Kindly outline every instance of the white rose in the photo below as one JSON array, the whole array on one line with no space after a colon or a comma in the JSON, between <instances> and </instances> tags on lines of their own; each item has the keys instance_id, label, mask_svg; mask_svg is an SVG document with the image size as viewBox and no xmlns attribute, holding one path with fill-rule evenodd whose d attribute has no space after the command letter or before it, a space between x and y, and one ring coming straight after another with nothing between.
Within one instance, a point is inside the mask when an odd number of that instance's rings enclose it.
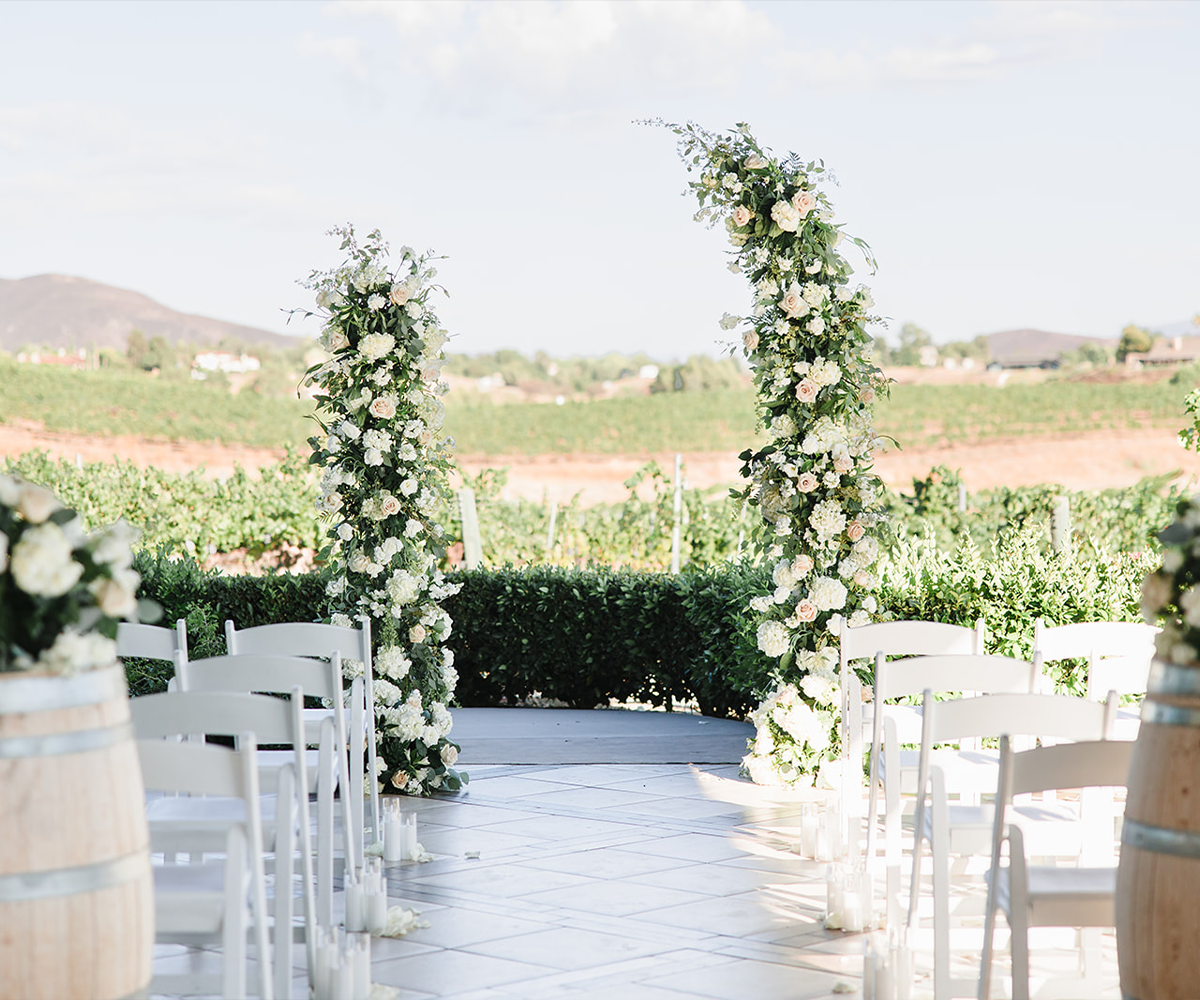
<instances>
[{"instance_id":1,"label":"white rose","mask_svg":"<svg viewBox=\"0 0 1200 1000\"><path fill-rule=\"evenodd\" d=\"M742 227L748 224L753 217L753 213L746 206L739 204L733 210L731 217L735 226Z\"/></svg>"},{"instance_id":2,"label":"white rose","mask_svg":"<svg viewBox=\"0 0 1200 1000\"><path fill-rule=\"evenodd\" d=\"M806 217L816 205L816 200L812 193L808 191L798 191L793 196L791 200L791 204L801 219Z\"/></svg>"},{"instance_id":3,"label":"white rose","mask_svg":"<svg viewBox=\"0 0 1200 1000\"><path fill-rule=\"evenodd\" d=\"M743 160L743 166L747 169L760 169L767 166L767 160L756 153L752 153Z\"/></svg>"},{"instance_id":4,"label":"white rose","mask_svg":"<svg viewBox=\"0 0 1200 1000\"><path fill-rule=\"evenodd\" d=\"M337 533L339 538L344 541L348 541L352 539L354 534L353 528L348 522L344 522L338 526Z\"/></svg>"},{"instance_id":5,"label":"white rose","mask_svg":"<svg viewBox=\"0 0 1200 1000\"><path fill-rule=\"evenodd\" d=\"M815 475L809 471L805 471L797 478L796 487L800 492L807 493L814 491L819 485L819 481Z\"/></svg>"},{"instance_id":6,"label":"white rose","mask_svg":"<svg viewBox=\"0 0 1200 1000\"><path fill-rule=\"evenodd\" d=\"M805 598L798 602L795 608L795 616L801 622L811 622L815 620L818 610L815 604L809 599Z\"/></svg>"},{"instance_id":7,"label":"white rose","mask_svg":"<svg viewBox=\"0 0 1200 1000\"><path fill-rule=\"evenodd\" d=\"M379 507L382 514L389 517L394 516L400 512L401 508L401 503L397 498L390 494L385 494L380 500Z\"/></svg>"},{"instance_id":8,"label":"white rose","mask_svg":"<svg viewBox=\"0 0 1200 1000\"><path fill-rule=\"evenodd\" d=\"M439 751L443 766L451 767L455 764L458 758L458 753L453 744L445 744Z\"/></svg>"},{"instance_id":9,"label":"white rose","mask_svg":"<svg viewBox=\"0 0 1200 1000\"><path fill-rule=\"evenodd\" d=\"M133 570L118 570L111 579L101 577L92 582L89 587L103 613L110 618L127 618L134 614L137 607L136 590L141 577Z\"/></svg>"},{"instance_id":10,"label":"white rose","mask_svg":"<svg viewBox=\"0 0 1200 1000\"><path fill-rule=\"evenodd\" d=\"M862 538L865 532L865 527L860 521L856 520L849 523L846 529L846 534L851 542L857 542Z\"/></svg>"},{"instance_id":11,"label":"white rose","mask_svg":"<svg viewBox=\"0 0 1200 1000\"><path fill-rule=\"evenodd\" d=\"M778 201L771 208L771 217L780 230L791 232L797 231L802 217L791 203L784 201Z\"/></svg>"},{"instance_id":12,"label":"white rose","mask_svg":"<svg viewBox=\"0 0 1200 1000\"><path fill-rule=\"evenodd\" d=\"M390 290L389 297L393 304L400 307L406 303L411 293L407 282L398 282L393 284Z\"/></svg>"},{"instance_id":13,"label":"white rose","mask_svg":"<svg viewBox=\"0 0 1200 1000\"><path fill-rule=\"evenodd\" d=\"M381 419L390 419L394 417L396 413L396 400L394 396L388 395L382 395L373 400L369 407L369 411L372 416Z\"/></svg>"},{"instance_id":14,"label":"white rose","mask_svg":"<svg viewBox=\"0 0 1200 1000\"><path fill-rule=\"evenodd\" d=\"M10 560L10 571L17 586L27 594L51 597L63 596L79 581L84 567L73 559L70 543L61 528L51 521L26 529L12 550Z\"/></svg>"},{"instance_id":15,"label":"white rose","mask_svg":"<svg viewBox=\"0 0 1200 1000\"><path fill-rule=\"evenodd\" d=\"M31 524L42 524L49 516L62 507L56 496L49 490L31 483L22 483L19 488L19 494L16 506L23 518Z\"/></svg>"},{"instance_id":16,"label":"white rose","mask_svg":"<svg viewBox=\"0 0 1200 1000\"><path fill-rule=\"evenodd\" d=\"M798 400L803 403L810 404L816 400L819 390L819 386L809 378L805 377L796 385L795 394Z\"/></svg>"},{"instance_id":17,"label":"white rose","mask_svg":"<svg viewBox=\"0 0 1200 1000\"><path fill-rule=\"evenodd\" d=\"M752 353L758 348L759 342L759 335L756 330L750 329L743 334L743 345L747 354Z\"/></svg>"},{"instance_id":18,"label":"white rose","mask_svg":"<svg viewBox=\"0 0 1200 1000\"><path fill-rule=\"evenodd\" d=\"M366 572L370 564L369 558L363 551L356 551L349 556L348 567L352 572L358 573L362 573Z\"/></svg>"},{"instance_id":19,"label":"white rose","mask_svg":"<svg viewBox=\"0 0 1200 1000\"><path fill-rule=\"evenodd\" d=\"M789 318L795 319L806 315L809 311L809 305L805 300L801 286L796 282L792 282L789 286L780 300L779 305Z\"/></svg>"},{"instance_id":20,"label":"white rose","mask_svg":"<svg viewBox=\"0 0 1200 1000\"><path fill-rule=\"evenodd\" d=\"M383 455L381 451L376 448L369 447L364 450L363 460L365 465L372 466L381 466L383 463Z\"/></svg>"},{"instance_id":21,"label":"white rose","mask_svg":"<svg viewBox=\"0 0 1200 1000\"><path fill-rule=\"evenodd\" d=\"M409 478L402 481L400 489L405 496L412 496L420 488L416 480L412 478Z\"/></svg>"},{"instance_id":22,"label":"white rose","mask_svg":"<svg viewBox=\"0 0 1200 1000\"><path fill-rule=\"evenodd\" d=\"M805 327L808 332L815 336L819 336L823 334L825 330L825 323L823 318L819 316L815 316L808 321Z\"/></svg>"},{"instance_id":23,"label":"white rose","mask_svg":"<svg viewBox=\"0 0 1200 1000\"><path fill-rule=\"evenodd\" d=\"M416 644L424 642L426 635L426 630L423 625L418 623L411 628L409 632L410 641Z\"/></svg>"}]
</instances>

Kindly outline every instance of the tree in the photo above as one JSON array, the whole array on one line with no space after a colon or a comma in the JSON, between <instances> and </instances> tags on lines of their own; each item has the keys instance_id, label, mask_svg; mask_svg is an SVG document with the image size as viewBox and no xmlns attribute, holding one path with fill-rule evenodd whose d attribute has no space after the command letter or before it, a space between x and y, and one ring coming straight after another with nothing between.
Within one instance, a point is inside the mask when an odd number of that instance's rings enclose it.
<instances>
[{"instance_id":1,"label":"tree","mask_svg":"<svg viewBox=\"0 0 1200 1000\"><path fill-rule=\"evenodd\" d=\"M893 364L903 366L916 366L921 364L921 348L933 345L930 333L913 323L904 323L899 335L900 345L898 349L892 352L891 360Z\"/></svg>"},{"instance_id":2,"label":"tree","mask_svg":"<svg viewBox=\"0 0 1200 1000\"><path fill-rule=\"evenodd\" d=\"M1115 355L1118 362L1123 362L1130 353L1145 353L1150 350L1157 334L1130 323L1123 330Z\"/></svg>"}]
</instances>

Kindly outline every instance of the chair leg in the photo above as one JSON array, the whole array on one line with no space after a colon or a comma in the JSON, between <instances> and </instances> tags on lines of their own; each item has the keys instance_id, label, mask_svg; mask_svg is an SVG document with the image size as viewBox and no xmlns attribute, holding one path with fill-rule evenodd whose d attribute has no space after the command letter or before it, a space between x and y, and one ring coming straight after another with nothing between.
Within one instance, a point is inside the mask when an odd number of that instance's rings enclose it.
<instances>
[{"instance_id":1,"label":"chair leg","mask_svg":"<svg viewBox=\"0 0 1200 1000\"><path fill-rule=\"evenodd\" d=\"M332 747L322 739L319 755L318 802L317 885L317 905L318 923L325 927L333 927L332 900L334 837L332 772L334 768Z\"/></svg>"},{"instance_id":2,"label":"chair leg","mask_svg":"<svg viewBox=\"0 0 1200 1000\"><path fill-rule=\"evenodd\" d=\"M223 958L222 991L225 1000L236 1000L247 996L246 965L247 961L246 940L248 927L246 898L247 892L247 855L244 832L239 826L230 830L227 843L228 847L225 864L225 908L223 924Z\"/></svg>"},{"instance_id":3,"label":"chair leg","mask_svg":"<svg viewBox=\"0 0 1200 1000\"><path fill-rule=\"evenodd\" d=\"M1029 963L1028 926L1015 905L1010 916L1012 971L1012 1000L1029 1000Z\"/></svg>"},{"instance_id":4,"label":"chair leg","mask_svg":"<svg viewBox=\"0 0 1200 1000\"><path fill-rule=\"evenodd\" d=\"M277 806L275 855L274 946L273 953L276 997L280 1000L290 997L293 953L294 888L293 884L295 837L295 795L292 783L281 774Z\"/></svg>"}]
</instances>

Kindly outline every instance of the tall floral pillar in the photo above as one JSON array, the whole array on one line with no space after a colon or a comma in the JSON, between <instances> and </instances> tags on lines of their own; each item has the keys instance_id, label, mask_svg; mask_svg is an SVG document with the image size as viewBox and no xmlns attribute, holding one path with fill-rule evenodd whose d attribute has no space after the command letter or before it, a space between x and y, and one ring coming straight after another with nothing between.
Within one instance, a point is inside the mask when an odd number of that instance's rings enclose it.
<instances>
[{"instance_id":1,"label":"tall floral pillar","mask_svg":"<svg viewBox=\"0 0 1200 1000\"><path fill-rule=\"evenodd\" d=\"M329 588L334 624L351 626L364 614L372 620L376 736L383 789L415 794L458 789L467 777L455 769L459 747L448 739L453 721L447 707L457 680L452 651L445 646L452 622L439 603L458 590L436 568L443 542L434 511L448 494L449 440L438 438L444 415L440 375L446 338L429 303L436 271L428 258L403 247L395 271L386 267L387 249L377 230L360 246L351 227L336 230L348 259L334 271L314 272L305 284L316 291L318 309L326 320L321 340L330 360L309 370L308 381L318 389L317 419L324 433L311 439L312 462L324 469L318 507L327 521L334 572ZM347 664L350 678L363 664Z\"/></svg>"},{"instance_id":2,"label":"tall floral pillar","mask_svg":"<svg viewBox=\"0 0 1200 1000\"><path fill-rule=\"evenodd\" d=\"M748 610L757 621L757 646L774 661L774 686L753 716L758 731L744 765L756 782L793 785L821 778L822 762L835 758L840 738L837 635L844 623L864 624L875 611L881 483L872 470L872 452L878 444L870 415L872 400L887 382L872 360L868 310L873 304L868 288L851 282L852 268L839 252L844 236L824 192L817 187L825 168L792 156L781 162L759 145L745 125L721 136L689 124L673 126L687 170L700 176L690 184L700 203L697 221L723 222L733 248L730 270L748 276L754 303L748 316L724 316L722 327L739 331L757 391L757 414L767 443L743 453L741 500L758 509L755 544L772 566L774 591L753 598ZM868 248L860 240L850 239L873 264Z\"/></svg>"}]
</instances>

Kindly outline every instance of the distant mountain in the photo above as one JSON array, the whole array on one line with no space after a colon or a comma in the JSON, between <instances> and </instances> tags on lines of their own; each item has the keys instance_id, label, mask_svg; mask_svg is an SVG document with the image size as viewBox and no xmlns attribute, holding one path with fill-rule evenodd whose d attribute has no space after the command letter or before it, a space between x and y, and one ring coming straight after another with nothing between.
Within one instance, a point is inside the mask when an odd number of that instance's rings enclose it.
<instances>
[{"instance_id":1,"label":"distant mountain","mask_svg":"<svg viewBox=\"0 0 1200 1000\"><path fill-rule=\"evenodd\" d=\"M12 353L27 345L55 348L113 348L124 351L130 330L139 329L148 337L161 336L170 343L216 344L225 337L284 348L294 344L296 339L265 330L200 316L177 312L140 293L81 278L61 275L41 275L15 280L0 279L0 348Z\"/></svg>"},{"instance_id":2,"label":"distant mountain","mask_svg":"<svg viewBox=\"0 0 1200 1000\"><path fill-rule=\"evenodd\" d=\"M1032 329L1018 329L986 335L991 361L1007 367L1033 367L1052 364L1065 352L1077 349L1085 343L1094 343L1115 348L1118 340L1110 338L1084 336L1056 333Z\"/></svg>"}]
</instances>

